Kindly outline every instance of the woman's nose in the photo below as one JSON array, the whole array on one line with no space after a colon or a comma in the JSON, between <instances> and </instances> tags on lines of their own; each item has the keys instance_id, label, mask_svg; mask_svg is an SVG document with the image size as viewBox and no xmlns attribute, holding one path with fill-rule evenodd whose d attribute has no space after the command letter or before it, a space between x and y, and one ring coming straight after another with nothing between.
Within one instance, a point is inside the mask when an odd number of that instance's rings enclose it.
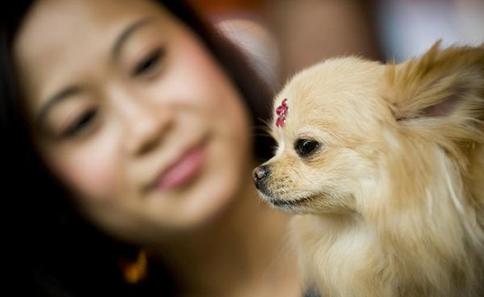
<instances>
[{"instance_id":1,"label":"woman's nose","mask_svg":"<svg viewBox=\"0 0 484 297\"><path fill-rule=\"evenodd\" d=\"M171 108L162 103L156 104L143 98L138 98L132 97L125 100L118 100L120 109L124 123L123 128L125 130L123 142L128 153L135 156L144 154L158 146L169 128L173 124L174 114Z\"/></svg>"},{"instance_id":2,"label":"woman's nose","mask_svg":"<svg viewBox=\"0 0 484 297\"><path fill-rule=\"evenodd\" d=\"M173 115L170 111L161 107L151 109L146 106L139 106L132 110L130 120L127 124L127 128L129 131L125 140L126 142L126 150L132 155L141 155L155 148L159 145L167 130L172 123Z\"/></svg>"}]
</instances>

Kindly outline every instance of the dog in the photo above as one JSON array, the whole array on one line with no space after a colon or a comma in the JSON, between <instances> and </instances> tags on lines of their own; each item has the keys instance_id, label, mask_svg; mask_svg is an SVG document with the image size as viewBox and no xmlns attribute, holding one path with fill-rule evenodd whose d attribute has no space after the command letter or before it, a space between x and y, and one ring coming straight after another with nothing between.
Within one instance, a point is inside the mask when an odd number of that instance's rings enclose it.
<instances>
[{"instance_id":1,"label":"dog","mask_svg":"<svg viewBox=\"0 0 484 297\"><path fill-rule=\"evenodd\" d=\"M275 98L275 110L269 133L277 143L274 157L254 170L253 177L259 196L273 207L293 214L290 231L306 284L315 286L324 297L469 297L484 296L484 46L451 46L444 50L438 41L422 56L397 64L384 64L355 57L329 59L306 69L295 75Z\"/></svg>"}]
</instances>

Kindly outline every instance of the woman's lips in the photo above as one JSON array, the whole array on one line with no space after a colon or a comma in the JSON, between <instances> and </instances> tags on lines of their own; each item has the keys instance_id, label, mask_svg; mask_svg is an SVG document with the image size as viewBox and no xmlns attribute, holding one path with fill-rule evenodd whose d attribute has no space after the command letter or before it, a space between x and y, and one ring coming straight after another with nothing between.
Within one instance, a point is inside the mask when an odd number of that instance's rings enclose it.
<instances>
[{"instance_id":1,"label":"woman's lips","mask_svg":"<svg viewBox=\"0 0 484 297\"><path fill-rule=\"evenodd\" d=\"M172 165L165 170L157 180L155 185L157 189L161 190L165 190L174 188L183 185L189 181L197 175L201 169L203 165L205 157L205 146L203 142L201 145L198 145L190 149L186 152Z\"/></svg>"}]
</instances>

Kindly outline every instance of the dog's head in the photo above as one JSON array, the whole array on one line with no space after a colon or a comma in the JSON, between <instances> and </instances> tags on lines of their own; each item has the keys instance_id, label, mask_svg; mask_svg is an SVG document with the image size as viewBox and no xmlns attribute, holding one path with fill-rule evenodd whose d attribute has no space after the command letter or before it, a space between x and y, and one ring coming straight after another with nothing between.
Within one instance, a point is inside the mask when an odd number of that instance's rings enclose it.
<instances>
[{"instance_id":1,"label":"dog's head","mask_svg":"<svg viewBox=\"0 0 484 297\"><path fill-rule=\"evenodd\" d=\"M411 200L415 197L425 195L429 185L443 181L444 176L438 174L444 170L464 170L469 162L467 149L483 142L484 96L484 48L456 47L441 51L437 43L423 57L395 65L385 65L356 58L345 58L328 60L305 70L295 76L275 98L275 113L270 132L278 144L274 157L254 170L254 181L262 198L274 206L291 212L308 213L351 213L360 212L369 205L382 202L379 197L401 197L396 199Z\"/></svg>"}]
</instances>

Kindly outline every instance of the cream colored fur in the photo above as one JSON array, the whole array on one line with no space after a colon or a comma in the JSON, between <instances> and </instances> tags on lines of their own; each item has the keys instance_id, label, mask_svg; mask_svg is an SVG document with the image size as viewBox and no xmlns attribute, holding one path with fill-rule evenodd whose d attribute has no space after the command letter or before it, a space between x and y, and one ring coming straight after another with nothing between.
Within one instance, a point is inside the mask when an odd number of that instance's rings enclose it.
<instances>
[{"instance_id":1,"label":"cream colored fur","mask_svg":"<svg viewBox=\"0 0 484 297\"><path fill-rule=\"evenodd\" d=\"M291 233L300 258L301 268L309 285L318 286L323 297L408 297L412 296L441 297L484 297L484 47L453 47L442 51L437 43L423 57L395 65L385 65L352 57L328 60L303 71L290 80L274 101L277 107L285 97L288 101L288 113L284 127L271 126L271 133L279 145L274 157L264 164L271 168L266 190L260 196L269 202L284 201L289 203L275 206L295 214L292 222ZM322 144L319 150L308 158L302 158L295 152L294 143L299 138L315 139Z\"/></svg>"}]
</instances>

